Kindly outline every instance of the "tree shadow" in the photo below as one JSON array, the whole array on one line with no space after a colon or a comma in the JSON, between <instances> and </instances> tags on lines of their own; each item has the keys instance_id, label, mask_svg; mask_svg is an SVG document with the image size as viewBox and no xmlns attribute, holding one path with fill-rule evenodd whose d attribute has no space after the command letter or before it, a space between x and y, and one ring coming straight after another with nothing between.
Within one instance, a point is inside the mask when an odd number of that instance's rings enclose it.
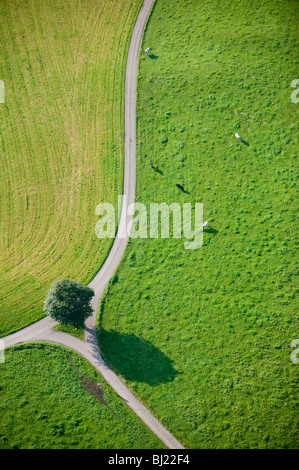
<instances>
[{"instance_id":1,"label":"tree shadow","mask_svg":"<svg viewBox=\"0 0 299 470\"><path fill-rule=\"evenodd\" d=\"M148 55L148 57L154 60L158 59L160 57L152 53Z\"/></svg>"},{"instance_id":2,"label":"tree shadow","mask_svg":"<svg viewBox=\"0 0 299 470\"><path fill-rule=\"evenodd\" d=\"M152 386L173 381L177 373L173 366L173 361L168 358L157 348L149 342L133 334L121 334L113 330L108 330L100 329L99 334L99 341L101 350L105 352L107 359L116 371L127 380L137 382L141 382L146 383Z\"/></svg>"},{"instance_id":3,"label":"tree shadow","mask_svg":"<svg viewBox=\"0 0 299 470\"><path fill-rule=\"evenodd\" d=\"M216 235L218 232L219 231L215 229L210 226L204 228L204 232L214 234L212 235Z\"/></svg>"}]
</instances>

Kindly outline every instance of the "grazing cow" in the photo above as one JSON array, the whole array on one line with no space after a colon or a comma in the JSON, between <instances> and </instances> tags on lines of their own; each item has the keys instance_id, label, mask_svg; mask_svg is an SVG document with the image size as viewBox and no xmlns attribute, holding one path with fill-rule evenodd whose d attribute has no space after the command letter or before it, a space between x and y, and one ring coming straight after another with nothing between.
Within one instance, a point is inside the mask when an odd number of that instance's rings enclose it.
<instances>
[{"instance_id":1,"label":"grazing cow","mask_svg":"<svg viewBox=\"0 0 299 470\"><path fill-rule=\"evenodd\" d=\"M235 137L239 140L241 140L241 138L239 134L237 133L235 133Z\"/></svg>"},{"instance_id":2,"label":"grazing cow","mask_svg":"<svg viewBox=\"0 0 299 470\"><path fill-rule=\"evenodd\" d=\"M155 169L155 167L151 161L150 164L150 165L152 169Z\"/></svg>"},{"instance_id":3,"label":"grazing cow","mask_svg":"<svg viewBox=\"0 0 299 470\"><path fill-rule=\"evenodd\" d=\"M206 221L203 225L203 229L208 225L208 221Z\"/></svg>"},{"instance_id":4,"label":"grazing cow","mask_svg":"<svg viewBox=\"0 0 299 470\"><path fill-rule=\"evenodd\" d=\"M149 49L148 47L145 51L146 55L148 54L149 50Z\"/></svg>"},{"instance_id":5,"label":"grazing cow","mask_svg":"<svg viewBox=\"0 0 299 470\"><path fill-rule=\"evenodd\" d=\"M183 191L184 191L184 189L182 185L178 184L176 184L176 187Z\"/></svg>"}]
</instances>

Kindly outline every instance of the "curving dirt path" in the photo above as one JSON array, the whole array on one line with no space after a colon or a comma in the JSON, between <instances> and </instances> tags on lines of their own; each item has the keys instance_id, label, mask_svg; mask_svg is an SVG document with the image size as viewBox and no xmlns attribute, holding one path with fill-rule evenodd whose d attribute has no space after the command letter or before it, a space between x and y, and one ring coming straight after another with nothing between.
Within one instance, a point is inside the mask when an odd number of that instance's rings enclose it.
<instances>
[{"instance_id":1,"label":"curving dirt path","mask_svg":"<svg viewBox=\"0 0 299 470\"><path fill-rule=\"evenodd\" d=\"M136 178L135 169L136 134L135 126L136 120L135 114L137 69L139 50L142 36L148 15L155 0L144 0L133 30L127 60L125 90L125 125L124 148L124 182L123 193L126 198L126 206L122 207L118 232L108 257L102 267L89 285L96 292L93 301L93 314L85 323L85 342L72 336L52 329L57 323L47 317L19 331L1 339L6 347L25 342L40 341L51 342L65 346L79 353L92 364L125 402L160 439L169 449L180 449L184 448L131 392L105 362L102 357L97 343L96 332L96 315L98 304L104 288L116 269L123 255L128 239L126 228L131 218L126 213L126 207L135 201L135 182Z\"/></svg>"}]
</instances>

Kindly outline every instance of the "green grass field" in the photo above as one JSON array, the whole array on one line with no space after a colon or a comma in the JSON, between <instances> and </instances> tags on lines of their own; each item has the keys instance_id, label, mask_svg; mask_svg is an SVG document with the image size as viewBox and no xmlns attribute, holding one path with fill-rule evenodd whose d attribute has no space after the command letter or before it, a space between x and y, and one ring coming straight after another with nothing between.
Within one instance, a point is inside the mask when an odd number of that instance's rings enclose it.
<instances>
[{"instance_id":1,"label":"green grass field","mask_svg":"<svg viewBox=\"0 0 299 470\"><path fill-rule=\"evenodd\" d=\"M19 0L15 2L2 0L0 4L0 40L1 44L0 59L1 80L5 83L5 104L0 104L0 166L1 178L0 305L0 337L43 317L43 300L52 281L66 277L85 283L89 282L100 267L111 245L111 240L99 240L95 234L95 208L101 201L117 203L117 195L122 193L123 135L123 100L126 57L131 33L142 0L99 0L53 0L47 3L36 0Z\"/></svg>"},{"instance_id":2,"label":"green grass field","mask_svg":"<svg viewBox=\"0 0 299 470\"><path fill-rule=\"evenodd\" d=\"M164 444L151 432L110 387L106 382L100 388L97 384L102 382L102 378L85 360L75 353L56 345L32 344L11 347L5 351L5 363L1 364L0 406L1 413L0 430L0 448L43 449L77 448L110 449L165 448ZM13 397L10 390L14 390Z\"/></svg>"},{"instance_id":3,"label":"green grass field","mask_svg":"<svg viewBox=\"0 0 299 470\"><path fill-rule=\"evenodd\" d=\"M293 448L298 446L296 378L299 366L290 361L291 341L298 337L298 305L295 300L297 263L295 258L297 158L298 105L291 102L291 83L298 74L298 6L296 1L237 1L157 0L141 47L150 47L150 55L141 57L139 67L137 123L137 200L147 205L152 202L203 202L205 220L209 220L209 227L204 234L204 245L198 250L184 250L183 239L131 239L123 261L107 290L100 309L100 346L105 358L160 420L188 448ZM180 193L174 186L180 182L190 194ZM239 133L246 143L240 143L233 135ZM160 172L155 172L148 166L151 160Z\"/></svg>"},{"instance_id":4,"label":"green grass field","mask_svg":"<svg viewBox=\"0 0 299 470\"><path fill-rule=\"evenodd\" d=\"M53 329L57 331L61 331L62 332L67 333L83 341L84 341L85 334L84 330L84 326L76 327L75 327L71 325L66 325L59 323L53 328Z\"/></svg>"}]
</instances>

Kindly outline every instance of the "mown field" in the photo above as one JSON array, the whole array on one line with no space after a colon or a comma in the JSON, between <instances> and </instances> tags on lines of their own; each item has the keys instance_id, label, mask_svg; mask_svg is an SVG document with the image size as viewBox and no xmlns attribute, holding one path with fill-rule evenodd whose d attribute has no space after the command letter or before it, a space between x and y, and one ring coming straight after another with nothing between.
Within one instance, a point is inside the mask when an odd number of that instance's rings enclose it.
<instances>
[{"instance_id":1,"label":"mown field","mask_svg":"<svg viewBox=\"0 0 299 470\"><path fill-rule=\"evenodd\" d=\"M110 387L106 382L99 387L103 378L79 355L57 345L29 344L12 347L5 351L5 363L1 364L0 407L1 412L0 431L0 449L18 448L23 449L75 449L80 448L105 449L165 448L164 444L151 432ZM10 390L14 390L13 397Z\"/></svg>"},{"instance_id":2,"label":"mown field","mask_svg":"<svg viewBox=\"0 0 299 470\"><path fill-rule=\"evenodd\" d=\"M0 337L43 317L43 300L52 281L66 277L85 283L89 282L97 271L108 252L111 240L99 240L95 234L95 208L101 201L117 203L117 197L122 191L123 135L123 98L126 55L131 32L142 1L114 0L54 0L48 3L35 0L19 0L15 2L2 0L0 4L0 62L1 78L5 85L5 104L0 104L1 236L0 245Z\"/></svg>"},{"instance_id":3,"label":"mown field","mask_svg":"<svg viewBox=\"0 0 299 470\"><path fill-rule=\"evenodd\" d=\"M188 448L298 448L298 397L295 391L299 365L291 362L291 341L298 337L298 305L295 299L297 265L295 256L296 226L298 105L291 102L291 83L298 74L298 6L296 1L192 0L157 0L143 42L143 50L150 46L150 55L141 57L139 66L137 120L137 200L147 205L152 202L203 202L204 219L210 222L199 250L184 250L184 239L131 239L123 261L108 288L100 308L99 333L100 346L105 358L160 420ZM174 186L181 183L188 192L182 193ZM233 136L237 131L243 139L241 143ZM151 160L159 171L150 169Z\"/></svg>"}]
</instances>

